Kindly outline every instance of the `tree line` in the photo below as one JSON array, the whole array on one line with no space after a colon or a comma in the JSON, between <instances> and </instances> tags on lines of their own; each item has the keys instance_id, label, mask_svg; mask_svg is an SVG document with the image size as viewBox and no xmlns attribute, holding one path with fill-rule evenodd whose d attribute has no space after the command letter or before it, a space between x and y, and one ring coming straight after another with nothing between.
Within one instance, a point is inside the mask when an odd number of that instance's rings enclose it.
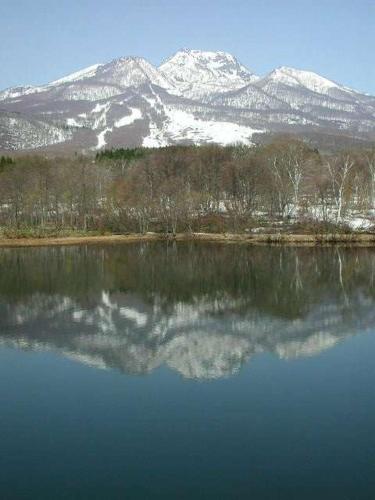
<instances>
[{"instance_id":1,"label":"tree line","mask_svg":"<svg viewBox=\"0 0 375 500\"><path fill-rule=\"evenodd\" d=\"M30 155L0 158L0 226L5 230L38 229L42 230L105 231L116 233L158 231L168 233L193 231L238 232L280 227L290 230L321 230L341 227L358 217L369 222L374 219L375 199L375 149L349 151L325 156L301 141L286 138L275 140L269 144L252 147L238 146L222 147L214 145L198 146L176 146L158 149L123 149L100 152L95 157L83 156L47 158L41 155Z\"/></svg>"}]
</instances>

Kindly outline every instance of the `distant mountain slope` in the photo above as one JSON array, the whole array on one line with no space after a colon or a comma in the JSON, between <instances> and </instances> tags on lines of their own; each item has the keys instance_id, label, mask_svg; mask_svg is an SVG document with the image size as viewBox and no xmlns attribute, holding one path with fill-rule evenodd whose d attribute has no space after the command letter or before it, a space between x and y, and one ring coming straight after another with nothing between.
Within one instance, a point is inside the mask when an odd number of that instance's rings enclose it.
<instances>
[{"instance_id":1,"label":"distant mountain slope","mask_svg":"<svg viewBox=\"0 0 375 500\"><path fill-rule=\"evenodd\" d=\"M338 135L355 140L368 141L375 139L375 97L359 93L312 72L285 67L277 68L264 77L257 76L246 68L233 56L224 52L209 52L183 49L157 68L141 57L123 57L104 64L97 64L42 86L19 86L0 92L0 150L29 150L48 147L78 150L96 150L107 147L134 146L158 147L178 143L193 143L200 144L211 142L226 144L238 142L252 144L254 135L280 132L295 133L307 136Z\"/></svg>"}]
</instances>

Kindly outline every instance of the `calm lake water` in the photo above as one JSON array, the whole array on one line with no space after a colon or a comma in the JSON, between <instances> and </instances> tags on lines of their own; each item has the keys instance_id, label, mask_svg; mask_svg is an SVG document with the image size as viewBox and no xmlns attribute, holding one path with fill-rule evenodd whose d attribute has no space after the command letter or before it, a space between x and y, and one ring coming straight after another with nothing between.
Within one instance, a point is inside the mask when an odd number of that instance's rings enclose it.
<instances>
[{"instance_id":1,"label":"calm lake water","mask_svg":"<svg viewBox=\"0 0 375 500\"><path fill-rule=\"evenodd\" d=\"M23 249L0 249L0 499L73 499L374 499L375 491L375 249L250 247L235 245L145 243L109 246Z\"/></svg>"}]
</instances>

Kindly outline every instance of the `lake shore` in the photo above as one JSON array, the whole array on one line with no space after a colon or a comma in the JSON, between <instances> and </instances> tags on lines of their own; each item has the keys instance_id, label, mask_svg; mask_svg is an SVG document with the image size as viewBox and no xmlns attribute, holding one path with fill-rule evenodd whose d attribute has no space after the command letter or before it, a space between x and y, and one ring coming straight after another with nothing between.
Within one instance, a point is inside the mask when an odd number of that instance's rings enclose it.
<instances>
[{"instance_id":1,"label":"lake shore","mask_svg":"<svg viewBox=\"0 0 375 500\"><path fill-rule=\"evenodd\" d=\"M156 241L200 241L222 243L244 243L252 245L292 245L296 246L335 245L333 244L360 246L375 246L375 234L354 233L346 234L337 233L335 234L289 234L285 233L275 234L244 234L222 233L181 233L174 235L167 235L159 233L148 233L144 234L111 235L95 236L79 236L57 237L25 238L0 238L0 247L28 247L51 246L63 246L97 244L108 244Z\"/></svg>"}]
</instances>

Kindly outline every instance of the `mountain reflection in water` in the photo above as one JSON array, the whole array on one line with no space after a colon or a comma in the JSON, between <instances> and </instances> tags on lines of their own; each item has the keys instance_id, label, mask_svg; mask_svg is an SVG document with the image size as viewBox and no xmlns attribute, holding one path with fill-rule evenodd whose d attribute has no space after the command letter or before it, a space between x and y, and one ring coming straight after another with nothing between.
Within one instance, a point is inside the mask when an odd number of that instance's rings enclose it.
<instances>
[{"instance_id":1,"label":"mountain reflection in water","mask_svg":"<svg viewBox=\"0 0 375 500\"><path fill-rule=\"evenodd\" d=\"M285 359L313 355L332 347L346 337L374 328L375 324L375 254L372 248L324 248L250 247L242 245L216 245L197 243L142 243L124 245L0 250L0 345L33 350L52 350L98 368L114 368L127 373L145 374L164 364L187 378L198 379L213 379L235 374L253 355L268 352Z\"/></svg>"}]
</instances>

